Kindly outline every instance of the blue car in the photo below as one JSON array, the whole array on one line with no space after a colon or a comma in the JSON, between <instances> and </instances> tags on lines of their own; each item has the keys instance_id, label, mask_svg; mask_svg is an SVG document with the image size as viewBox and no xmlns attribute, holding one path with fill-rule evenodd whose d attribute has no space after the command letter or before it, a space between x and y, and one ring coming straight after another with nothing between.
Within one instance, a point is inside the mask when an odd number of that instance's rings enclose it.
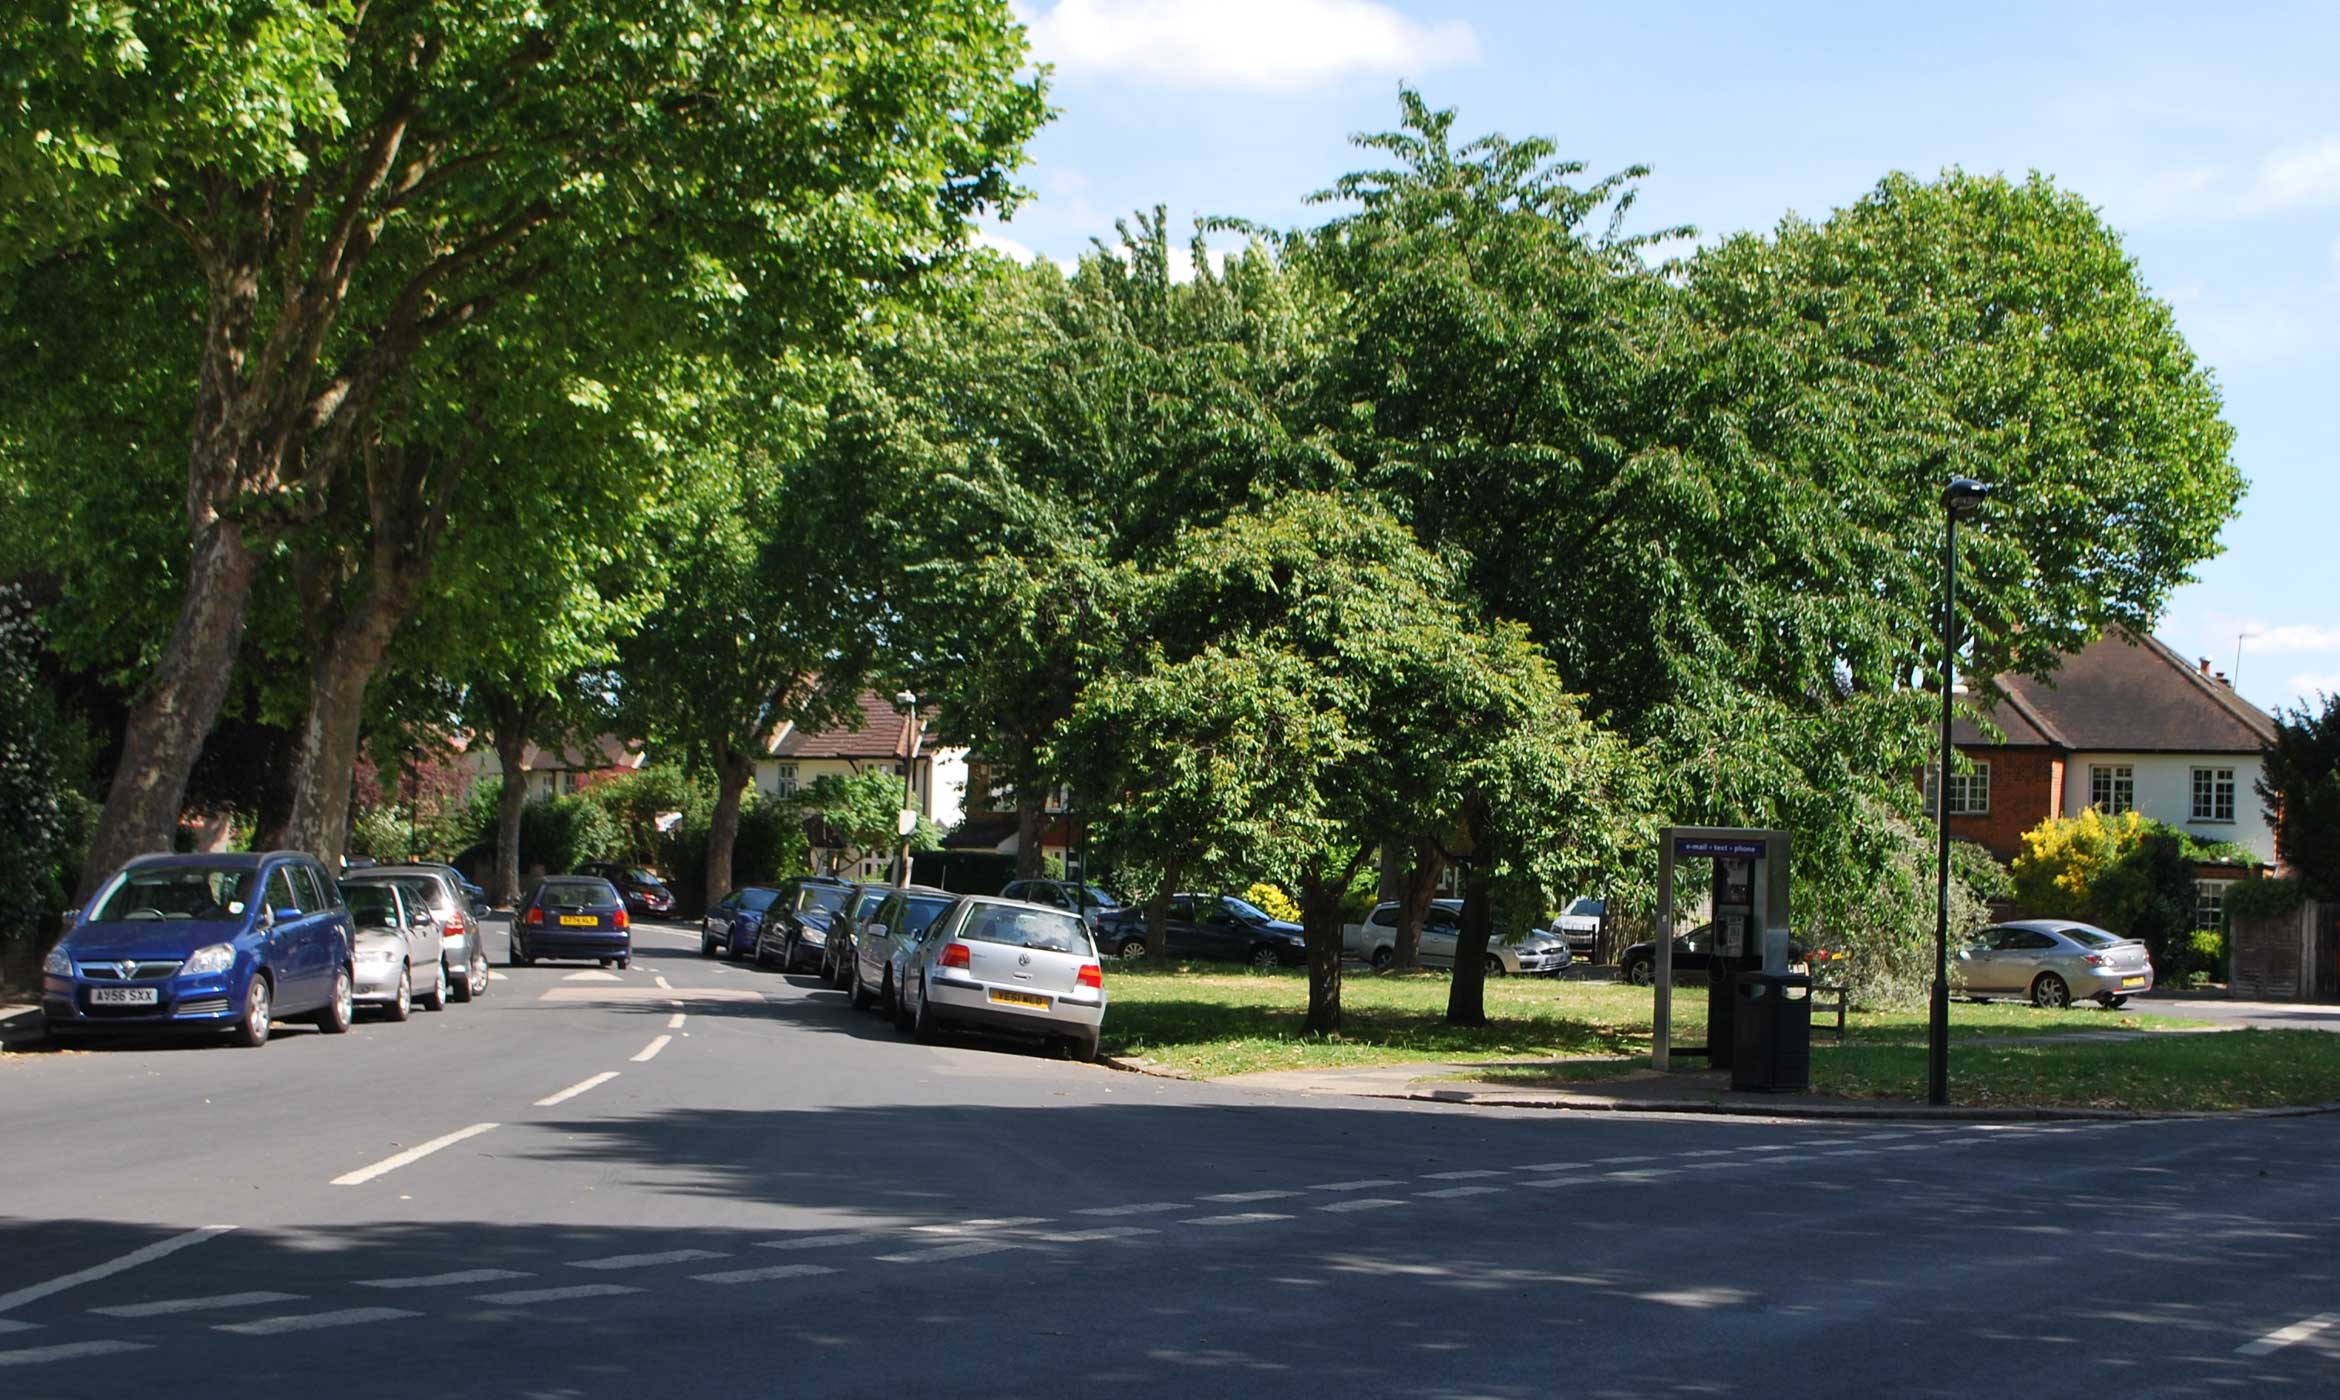
<instances>
[{"instance_id":1,"label":"blue car","mask_svg":"<svg viewBox=\"0 0 2340 1400\"><path fill-rule=\"evenodd\" d=\"M629 917L618 891L605 880L579 876L557 876L545 878L528 892L515 912L510 938L510 961L513 966L529 966L539 959L585 959L623 970L630 966L631 942Z\"/></svg>"},{"instance_id":2,"label":"blue car","mask_svg":"<svg viewBox=\"0 0 2340 1400\"><path fill-rule=\"evenodd\" d=\"M353 1016L353 922L334 881L315 859L299 852L147 855L132 861L107 880L44 962L41 1000L45 1023L53 1038L182 1030L223 1032L247 1048L265 1044L274 1018L308 1016L326 1033L345 1033Z\"/></svg>"},{"instance_id":3,"label":"blue car","mask_svg":"<svg viewBox=\"0 0 2340 1400\"><path fill-rule=\"evenodd\" d=\"M702 922L701 955L711 957L722 955L735 958L750 956L757 951L763 924L780 895L780 890L761 886L748 886L731 892L706 912Z\"/></svg>"}]
</instances>

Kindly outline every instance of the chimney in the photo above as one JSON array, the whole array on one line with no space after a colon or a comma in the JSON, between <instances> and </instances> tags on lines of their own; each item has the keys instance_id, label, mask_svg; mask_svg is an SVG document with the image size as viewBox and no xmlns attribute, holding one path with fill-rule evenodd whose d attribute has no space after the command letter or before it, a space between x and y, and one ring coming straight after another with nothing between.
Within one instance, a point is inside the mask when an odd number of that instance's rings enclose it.
<instances>
[{"instance_id":1,"label":"chimney","mask_svg":"<svg viewBox=\"0 0 2340 1400\"><path fill-rule=\"evenodd\" d=\"M2222 672L2215 672L2212 677L2218 684L2231 688L2231 683L2226 673Z\"/></svg>"},{"instance_id":2,"label":"chimney","mask_svg":"<svg viewBox=\"0 0 2340 1400\"><path fill-rule=\"evenodd\" d=\"M2208 656L2198 658L2198 669L2200 674L2207 676L2211 675L2212 661Z\"/></svg>"}]
</instances>

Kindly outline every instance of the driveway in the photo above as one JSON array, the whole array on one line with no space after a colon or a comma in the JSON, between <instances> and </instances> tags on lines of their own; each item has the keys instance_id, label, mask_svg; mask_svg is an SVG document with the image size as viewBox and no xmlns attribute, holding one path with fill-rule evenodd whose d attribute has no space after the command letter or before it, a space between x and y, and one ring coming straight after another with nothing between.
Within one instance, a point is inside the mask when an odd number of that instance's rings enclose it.
<instances>
[{"instance_id":1,"label":"driveway","mask_svg":"<svg viewBox=\"0 0 2340 1400\"><path fill-rule=\"evenodd\" d=\"M2131 999L2128 1009L2140 1013L2196 1020L2228 1027L2340 1031L2340 1004L2243 1000L2184 994L2151 994Z\"/></svg>"}]
</instances>

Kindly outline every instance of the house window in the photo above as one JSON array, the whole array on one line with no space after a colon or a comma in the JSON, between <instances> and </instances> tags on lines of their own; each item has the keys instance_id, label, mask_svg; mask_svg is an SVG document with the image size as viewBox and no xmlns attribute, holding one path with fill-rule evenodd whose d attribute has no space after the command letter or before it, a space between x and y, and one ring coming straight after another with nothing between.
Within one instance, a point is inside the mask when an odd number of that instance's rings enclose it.
<instances>
[{"instance_id":1,"label":"house window","mask_svg":"<svg viewBox=\"0 0 2340 1400\"><path fill-rule=\"evenodd\" d=\"M2197 768L2192 769L2192 821L2232 823L2235 819L2235 770L2231 768Z\"/></svg>"},{"instance_id":2,"label":"house window","mask_svg":"<svg viewBox=\"0 0 2340 1400\"><path fill-rule=\"evenodd\" d=\"M2194 915L2194 928L2199 931L2224 931L2223 898L2230 881L2198 881L2196 885L2196 901Z\"/></svg>"},{"instance_id":3,"label":"house window","mask_svg":"<svg viewBox=\"0 0 2340 1400\"><path fill-rule=\"evenodd\" d=\"M1949 816L1987 815L1989 811L1990 787L1990 764L1986 761L1974 761L1970 773L1952 771L1949 778ZM1929 769L1926 799L1927 812L1937 811L1935 772Z\"/></svg>"},{"instance_id":4,"label":"house window","mask_svg":"<svg viewBox=\"0 0 2340 1400\"><path fill-rule=\"evenodd\" d=\"M798 767L792 763L784 763L775 765L773 795L784 798L792 796L798 791Z\"/></svg>"},{"instance_id":5,"label":"house window","mask_svg":"<svg viewBox=\"0 0 2340 1400\"><path fill-rule=\"evenodd\" d=\"M2092 765L2090 771L2090 804L2105 816L2119 815L2133 809L2135 805L2135 790L2133 765Z\"/></svg>"}]
</instances>

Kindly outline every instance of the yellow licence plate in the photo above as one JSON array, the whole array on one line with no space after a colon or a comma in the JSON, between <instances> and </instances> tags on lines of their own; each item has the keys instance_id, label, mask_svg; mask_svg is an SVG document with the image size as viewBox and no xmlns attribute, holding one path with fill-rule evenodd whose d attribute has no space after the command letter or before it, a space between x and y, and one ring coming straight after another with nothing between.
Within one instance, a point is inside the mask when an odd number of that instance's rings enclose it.
<instances>
[{"instance_id":1,"label":"yellow licence plate","mask_svg":"<svg viewBox=\"0 0 2340 1400\"><path fill-rule=\"evenodd\" d=\"M561 926L597 927L601 921L598 916L584 915L562 915L559 920Z\"/></svg>"},{"instance_id":2,"label":"yellow licence plate","mask_svg":"<svg viewBox=\"0 0 2340 1400\"><path fill-rule=\"evenodd\" d=\"M2133 987L2142 987L2145 983L2145 978L2141 976L2126 976L2121 979L2121 984L2124 988Z\"/></svg>"},{"instance_id":3,"label":"yellow licence plate","mask_svg":"<svg viewBox=\"0 0 2340 1400\"><path fill-rule=\"evenodd\" d=\"M1040 995L994 989L989 994L989 999L995 1003L1045 1009L1051 1005L1048 998Z\"/></svg>"}]
</instances>

